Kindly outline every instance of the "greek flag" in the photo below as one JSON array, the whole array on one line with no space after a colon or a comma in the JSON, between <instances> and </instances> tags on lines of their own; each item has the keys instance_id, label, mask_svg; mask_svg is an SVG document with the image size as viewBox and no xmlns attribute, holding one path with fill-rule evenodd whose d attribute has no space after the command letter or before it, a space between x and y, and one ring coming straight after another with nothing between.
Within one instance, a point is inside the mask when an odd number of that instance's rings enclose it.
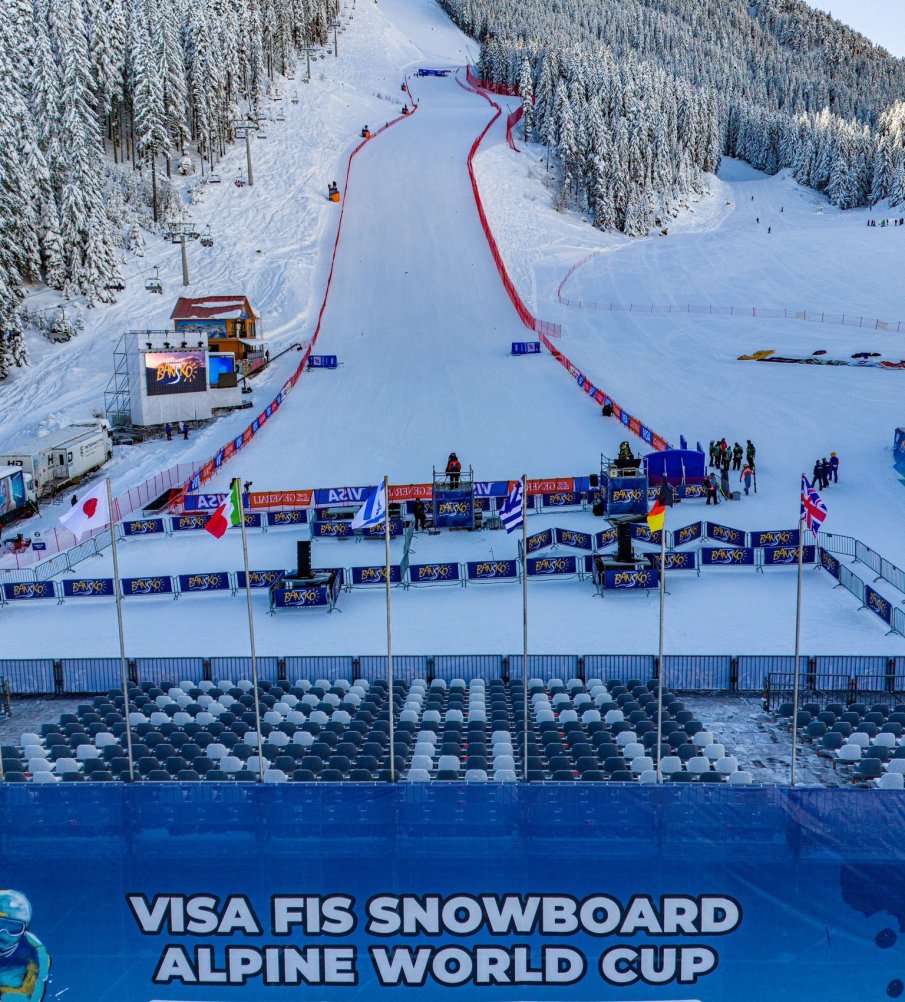
<instances>
[{"instance_id":1,"label":"greek flag","mask_svg":"<svg viewBox=\"0 0 905 1002\"><path fill-rule=\"evenodd\" d=\"M383 482L378 486L371 489L367 498L362 506L352 519L351 526L352 530L370 527L383 522L386 514L386 498Z\"/></svg>"},{"instance_id":2,"label":"greek flag","mask_svg":"<svg viewBox=\"0 0 905 1002\"><path fill-rule=\"evenodd\" d=\"M518 480L513 487L500 511L500 519L508 534L521 527L524 521L523 510L522 481Z\"/></svg>"}]
</instances>

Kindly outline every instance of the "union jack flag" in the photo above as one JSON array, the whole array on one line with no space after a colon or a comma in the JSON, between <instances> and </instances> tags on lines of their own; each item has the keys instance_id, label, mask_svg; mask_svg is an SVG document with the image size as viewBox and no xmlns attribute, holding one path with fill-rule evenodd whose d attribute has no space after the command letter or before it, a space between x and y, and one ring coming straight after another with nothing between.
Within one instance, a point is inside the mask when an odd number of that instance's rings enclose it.
<instances>
[{"instance_id":1,"label":"union jack flag","mask_svg":"<svg viewBox=\"0 0 905 1002\"><path fill-rule=\"evenodd\" d=\"M803 473L802 477L800 518L812 532L816 540L818 536L818 532L827 515L827 508L820 495Z\"/></svg>"}]
</instances>

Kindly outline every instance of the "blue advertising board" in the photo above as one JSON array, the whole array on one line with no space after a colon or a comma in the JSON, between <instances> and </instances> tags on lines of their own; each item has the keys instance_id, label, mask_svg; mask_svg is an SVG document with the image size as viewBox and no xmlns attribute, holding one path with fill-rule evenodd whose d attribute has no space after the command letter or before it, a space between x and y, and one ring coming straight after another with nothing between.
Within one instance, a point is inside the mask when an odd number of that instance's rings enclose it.
<instances>
[{"instance_id":1,"label":"blue advertising board","mask_svg":"<svg viewBox=\"0 0 905 1002\"><path fill-rule=\"evenodd\" d=\"M249 575L251 588L270 588L282 575L286 573L285 570L277 570L251 570ZM246 586L245 571L237 571L237 587L243 590Z\"/></svg>"},{"instance_id":2,"label":"blue advertising board","mask_svg":"<svg viewBox=\"0 0 905 1002\"><path fill-rule=\"evenodd\" d=\"M385 539L386 527L383 521L372 526L367 526L355 531L358 536L367 539ZM389 527L390 531L390 537L395 538L402 534L403 530L403 520L391 519Z\"/></svg>"},{"instance_id":3,"label":"blue advertising board","mask_svg":"<svg viewBox=\"0 0 905 1002\"><path fill-rule=\"evenodd\" d=\"M333 355L310 355L308 361L308 368L323 368L330 369L337 368L338 362L337 356Z\"/></svg>"},{"instance_id":4,"label":"blue advertising board","mask_svg":"<svg viewBox=\"0 0 905 1002\"><path fill-rule=\"evenodd\" d=\"M143 1002L261 1002L307 998L481 1002L489 998L581 1002L693 999L708 1002L850 1002L898 997L902 964L896 944L902 912L904 798L877 791L845 789L603 784L288 784L219 784L65 784L41 788L0 784L3 884L25 899L31 919L13 960L0 959L5 985L16 989L30 965L31 998ZM72 917L73 902L91 902L91 933ZM581 860L581 865L550 866L552 849L559 860Z\"/></svg>"},{"instance_id":5,"label":"blue advertising board","mask_svg":"<svg viewBox=\"0 0 905 1002\"><path fill-rule=\"evenodd\" d=\"M375 584L386 584L386 568L384 564L379 566L351 567L352 586ZM400 565L390 565L390 584L399 584L402 578Z\"/></svg>"},{"instance_id":6,"label":"blue advertising board","mask_svg":"<svg viewBox=\"0 0 905 1002\"><path fill-rule=\"evenodd\" d=\"M564 491L542 495L542 506L545 508L563 508L581 506L582 502L582 498L580 492L576 491Z\"/></svg>"},{"instance_id":7,"label":"blue advertising board","mask_svg":"<svg viewBox=\"0 0 905 1002\"><path fill-rule=\"evenodd\" d=\"M145 519L126 521L122 523L125 537L130 537L157 534L161 534L165 532L165 523L163 518L158 517Z\"/></svg>"},{"instance_id":8,"label":"blue advertising board","mask_svg":"<svg viewBox=\"0 0 905 1002\"><path fill-rule=\"evenodd\" d=\"M137 596L173 595L173 580L168 576L146 576L144 577L131 577L121 579L122 597Z\"/></svg>"},{"instance_id":9,"label":"blue advertising board","mask_svg":"<svg viewBox=\"0 0 905 1002\"><path fill-rule=\"evenodd\" d=\"M412 585L418 584L451 582L460 583L460 565L454 561L445 563L409 564L409 580Z\"/></svg>"},{"instance_id":10,"label":"blue advertising board","mask_svg":"<svg viewBox=\"0 0 905 1002\"><path fill-rule=\"evenodd\" d=\"M553 529L549 528L537 533L527 536L525 541L528 555L541 549L552 546L554 542Z\"/></svg>"},{"instance_id":11,"label":"blue advertising board","mask_svg":"<svg viewBox=\"0 0 905 1002\"><path fill-rule=\"evenodd\" d=\"M604 574L604 588L608 590L614 589L618 590L651 589L659 587L659 573L656 569L644 570L625 569L627 570L607 570Z\"/></svg>"},{"instance_id":12,"label":"blue advertising board","mask_svg":"<svg viewBox=\"0 0 905 1002\"><path fill-rule=\"evenodd\" d=\"M316 521L312 527L313 537L318 538L348 539L354 537L354 533L352 529L349 521Z\"/></svg>"},{"instance_id":13,"label":"blue advertising board","mask_svg":"<svg viewBox=\"0 0 905 1002\"><path fill-rule=\"evenodd\" d=\"M672 546L680 546L697 540L701 538L703 533L703 526L701 522L696 522L684 527L671 531Z\"/></svg>"},{"instance_id":14,"label":"blue advertising board","mask_svg":"<svg viewBox=\"0 0 905 1002\"><path fill-rule=\"evenodd\" d=\"M868 585L865 585L865 595L864 602L866 608L873 612L888 624L891 624L892 611L890 602Z\"/></svg>"},{"instance_id":15,"label":"blue advertising board","mask_svg":"<svg viewBox=\"0 0 905 1002\"><path fill-rule=\"evenodd\" d=\"M518 562L513 559L510 560L496 560L467 562L466 567L467 581L495 581L516 579L518 575Z\"/></svg>"},{"instance_id":16,"label":"blue advertising board","mask_svg":"<svg viewBox=\"0 0 905 1002\"><path fill-rule=\"evenodd\" d=\"M474 496L471 488L460 490L441 490L435 487L433 494L433 516L435 528L472 528L474 524L474 507L473 502Z\"/></svg>"},{"instance_id":17,"label":"blue advertising board","mask_svg":"<svg viewBox=\"0 0 905 1002\"><path fill-rule=\"evenodd\" d=\"M606 510L608 516L625 515L646 515L648 508L648 485L646 477L608 477L607 482L607 495Z\"/></svg>"},{"instance_id":18,"label":"blue advertising board","mask_svg":"<svg viewBox=\"0 0 905 1002\"><path fill-rule=\"evenodd\" d=\"M172 531L192 531L204 529L210 516L206 513L204 514L195 514L175 516L170 519Z\"/></svg>"},{"instance_id":19,"label":"blue advertising board","mask_svg":"<svg viewBox=\"0 0 905 1002\"><path fill-rule=\"evenodd\" d=\"M743 547L747 545L746 532L730 527L707 521L704 526L704 535L708 538L721 543Z\"/></svg>"},{"instance_id":20,"label":"blue advertising board","mask_svg":"<svg viewBox=\"0 0 905 1002\"><path fill-rule=\"evenodd\" d=\"M667 552L665 564L667 571L692 570L697 570L697 565L696 552L692 551L688 552ZM646 554L647 559L651 566L659 569L661 565L661 554L658 552Z\"/></svg>"},{"instance_id":21,"label":"blue advertising board","mask_svg":"<svg viewBox=\"0 0 905 1002\"><path fill-rule=\"evenodd\" d=\"M766 546L762 548L764 566L797 565L799 547L795 544L785 546ZM807 564L814 563L816 559L816 547L812 545L804 545L802 553L802 562Z\"/></svg>"},{"instance_id":22,"label":"blue advertising board","mask_svg":"<svg viewBox=\"0 0 905 1002\"><path fill-rule=\"evenodd\" d=\"M267 525L273 527L291 525L307 524L307 511L302 509L298 510L266 512Z\"/></svg>"},{"instance_id":23,"label":"blue advertising board","mask_svg":"<svg viewBox=\"0 0 905 1002\"><path fill-rule=\"evenodd\" d=\"M755 553L753 548L747 547L740 547L727 546L723 547L701 547L700 552L701 566L753 566L755 561Z\"/></svg>"},{"instance_id":24,"label":"blue advertising board","mask_svg":"<svg viewBox=\"0 0 905 1002\"><path fill-rule=\"evenodd\" d=\"M573 575L578 572L578 558L574 556L546 556L540 557L528 558L526 562L528 577L552 576Z\"/></svg>"},{"instance_id":25,"label":"blue advertising board","mask_svg":"<svg viewBox=\"0 0 905 1002\"><path fill-rule=\"evenodd\" d=\"M841 565L839 560L826 550L821 548L819 552L820 561L820 565L831 574L834 578L839 579L841 575Z\"/></svg>"},{"instance_id":26,"label":"blue advertising board","mask_svg":"<svg viewBox=\"0 0 905 1002\"><path fill-rule=\"evenodd\" d=\"M593 540L591 534L574 530L555 528L554 533L555 542L559 545L578 549L593 550Z\"/></svg>"},{"instance_id":27,"label":"blue advertising board","mask_svg":"<svg viewBox=\"0 0 905 1002\"><path fill-rule=\"evenodd\" d=\"M3 584L3 592L6 601L49 599L57 598L53 581L40 581L38 582L19 582Z\"/></svg>"},{"instance_id":28,"label":"blue advertising board","mask_svg":"<svg viewBox=\"0 0 905 1002\"><path fill-rule=\"evenodd\" d=\"M504 497L508 495L509 491L509 481L499 481L497 482L475 482L473 485L473 490L475 497Z\"/></svg>"},{"instance_id":29,"label":"blue advertising board","mask_svg":"<svg viewBox=\"0 0 905 1002\"><path fill-rule=\"evenodd\" d=\"M178 576L179 591L183 593L188 592L206 592L231 590L231 586L228 572L207 572L192 574L183 574Z\"/></svg>"},{"instance_id":30,"label":"blue advertising board","mask_svg":"<svg viewBox=\"0 0 905 1002\"><path fill-rule=\"evenodd\" d=\"M611 528L596 533L594 537L595 545L597 549L603 549L616 543L617 539L617 532L615 528Z\"/></svg>"},{"instance_id":31,"label":"blue advertising board","mask_svg":"<svg viewBox=\"0 0 905 1002\"><path fill-rule=\"evenodd\" d=\"M541 347L540 342L511 342L511 353L515 355L539 354Z\"/></svg>"},{"instance_id":32,"label":"blue advertising board","mask_svg":"<svg viewBox=\"0 0 905 1002\"><path fill-rule=\"evenodd\" d=\"M329 586L312 584L303 586L284 587L280 585L275 587L271 591L272 608L308 608L329 607L331 603L331 594Z\"/></svg>"},{"instance_id":33,"label":"blue advertising board","mask_svg":"<svg viewBox=\"0 0 905 1002\"><path fill-rule=\"evenodd\" d=\"M91 597L114 596L114 580L110 578L84 578L80 579L66 579L62 580L64 598L82 597Z\"/></svg>"},{"instance_id":34,"label":"blue advertising board","mask_svg":"<svg viewBox=\"0 0 905 1002\"><path fill-rule=\"evenodd\" d=\"M219 493L195 494L190 494L185 495L184 502L184 510L187 512L208 511L212 511L219 507L225 500L228 495Z\"/></svg>"},{"instance_id":35,"label":"blue advertising board","mask_svg":"<svg viewBox=\"0 0 905 1002\"><path fill-rule=\"evenodd\" d=\"M749 545L755 548L764 547L797 547L799 540L799 531L795 529L784 530L751 531L749 535Z\"/></svg>"},{"instance_id":36,"label":"blue advertising board","mask_svg":"<svg viewBox=\"0 0 905 1002\"><path fill-rule=\"evenodd\" d=\"M315 506L360 506L367 498L371 487L351 487L321 488L315 489L314 496Z\"/></svg>"}]
</instances>

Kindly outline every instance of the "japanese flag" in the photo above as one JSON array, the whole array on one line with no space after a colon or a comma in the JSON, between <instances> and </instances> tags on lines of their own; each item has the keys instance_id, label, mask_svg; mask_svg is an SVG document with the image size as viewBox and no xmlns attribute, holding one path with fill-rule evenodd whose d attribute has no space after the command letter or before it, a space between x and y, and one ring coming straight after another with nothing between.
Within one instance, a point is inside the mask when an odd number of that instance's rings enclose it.
<instances>
[{"instance_id":1,"label":"japanese flag","mask_svg":"<svg viewBox=\"0 0 905 1002\"><path fill-rule=\"evenodd\" d=\"M103 481L90 492L84 496L63 515L59 519L62 524L79 539L83 536L106 526L110 521L110 515L108 499L107 482Z\"/></svg>"}]
</instances>

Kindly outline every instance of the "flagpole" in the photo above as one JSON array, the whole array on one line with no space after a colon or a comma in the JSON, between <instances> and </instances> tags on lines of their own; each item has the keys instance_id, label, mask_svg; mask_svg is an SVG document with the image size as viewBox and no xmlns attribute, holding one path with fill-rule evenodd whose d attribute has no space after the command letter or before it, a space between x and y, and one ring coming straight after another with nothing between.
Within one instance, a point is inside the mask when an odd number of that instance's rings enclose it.
<instances>
[{"instance_id":1,"label":"flagpole","mask_svg":"<svg viewBox=\"0 0 905 1002\"><path fill-rule=\"evenodd\" d=\"M122 603L116 536L116 523L111 480L108 476L106 483L111 536L111 550L113 562L114 588L116 604L120 652L121 681L124 700L124 713L126 721L126 746L129 769L129 776L130 782L134 782L134 769L131 726L129 715L128 675L123 626Z\"/></svg>"},{"instance_id":2,"label":"flagpole","mask_svg":"<svg viewBox=\"0 0 905 1002\"><path fill-rule=\"evenodd\" d=\"M664 625L665 591L666 549L666 529L664 520L660 528L661 540L659 605L659 635L658 658L658 702L657 725L657 754L656 758L657 776L657 782L662 783L661 759L662 723L664 682L665 669L664 658Z\"/></svg>"},{"instance_id":3,"label":"flagpole","mask_svg":"<svg viewBox=\"0 0 905 1002\"><path fill-rule=\"evenodd\" d=\"M389 714L390 783L395 782L394 700L393 681L392 637L391 614L391 575L390 552L390 526L388 476L383 479L384 501L385 546L385 577L386 599L387 637L387 662Z\"/></svg>"},{"instance_id":4,"label":"flagpole","mask_svg":"<svg viewBox=\"0 0 905 1002\"><path fill-rule=\"evenodd\" d=\"M527 479L524 473L521 478L522 486L522 545L523 619L523 701L524 723L523 770L524 781L528 783L528 753L529 747L528 692L528 599L527 576Z\"/></svg>"},{"instance_id":5,"label":"flagpole","mask_svg":"<svg viewBox=\"0 0 905 1002\"><path fill-rule=\"evenodd\" d=\"M261 730L260 697L253 614L250 574L244 506L244 499L239 478L234 478L231 487L236 490L239 500L239 522L241 530L245 576L245 583L253 686L255 694L255 715L257 735L259 781L263 783L264 779L264 773L263 742Z\"/></svg>"},{"instance_id":6,"label":"flagpole","mask_svg":"<svg viewBox=\"0 0 905 1002\"><path fill-rule=\"evenodd\" d=\"M797 591L793 680L792 746L790 778L790 783L793 788L796 782L797 724L799 697L799 667L802 582L804 535L804 519L800 515L799 522L798 563L797 570Z\"/></svg>"}]
</instances>

